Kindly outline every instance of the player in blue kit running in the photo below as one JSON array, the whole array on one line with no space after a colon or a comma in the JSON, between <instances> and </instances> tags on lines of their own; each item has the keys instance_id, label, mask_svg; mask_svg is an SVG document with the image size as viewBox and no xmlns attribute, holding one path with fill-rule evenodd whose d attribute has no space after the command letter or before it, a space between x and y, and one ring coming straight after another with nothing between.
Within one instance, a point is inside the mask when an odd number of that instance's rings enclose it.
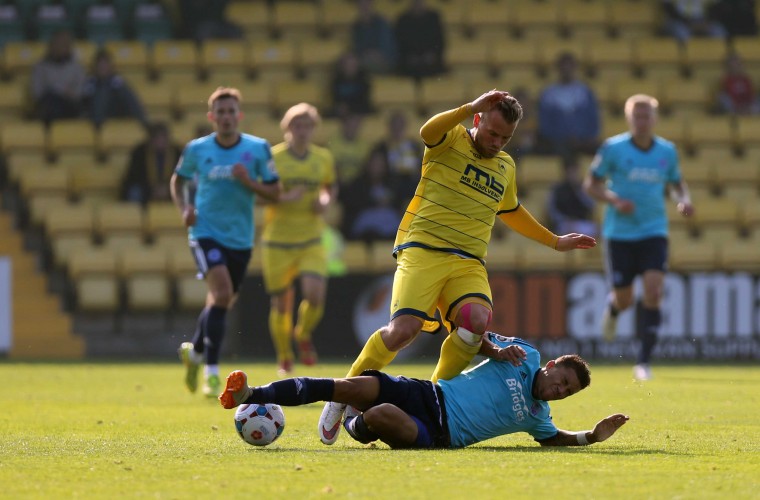
<instances>
[{"instance_id":1,"label":"player in blue kit running","mask_svg":"<svg viewBox=\"0 0 760 500\"><path fill-rule=\"evenodd\" d=\"M627 99L624 109L630 130L607 139L596 154L584 183L585 191L596 200L607 203L602 232L605 241L606 269L612 290L602 321L602 328L605 339L611 340L616 334L616 319L619 313L633 304L633 280L640 273L643 279L643 295L636 321L636 336L641 341L633 376L638 380L651 379L650 361L661 322L660 302L662 298L664 277L667 267L668 241L668 221L664 195L668 188L680 214L690 216L694 212L687 185L681 175L677 150L674 144L654 134L657 115L658 101L649 95L637 94Z\"/></svg>"},{"instance_id":2,"label":"player in blue kit running","mask_svg":"<svg viewBox=\"0 0 760 500\"><path fill-rule=\"evenodd\" d=\"M228 377L225 389L219 397L222 407L230 409L242 404L273 403L285 406L296 406L319 401L334 401L352 406L343 424L349 434L359 442L368 443L379 439L394 448L459 448L501 435L527 431L542 446L568 446L585 445L603 441L613 435L629 418L624 414L613 414L599 421L592 430L574 432L558 429L552 421L548 401L563 399L580 391L590 384L589 366L579 355L565 355L550 361L542 369L539 351L524 341L488 332L487 337L498 349L496 356L448 380L429 381L403 377L395 377L370 369L359 376L338 379L301 377L288 379L257 387L248 387L246 373L234 370Z\"/></svg>"},{"instance_id":3,"label":"player in blue kit running","mask_svg":"<svg viewBox=\"0 0 760 500\"><path fill-rule=\"evenodd\" d=\"M218 371L218 362L225 330L226 314L231 307L245 275L251 255L254 237L253 210L255 195L272 200L277 199L280 192L279 179L274 167L269 143L264 139L239 132L238 127L242 117L240 92L233 88L219 87L210 96L208 102L208 118L215 126L216 132L194 140L187 144L171 179L171 194L189 234L189 242L200 276L204 277L208 288L205 308L200 313L192 342L183 342L178 351L186 370L185 382L191 393L197 390L198 368L205 358L205 381L203 392L210 397L216 397L221 387ZM192 182L197 182L197 191L194 199L190 200L189 189Z\"/></svg>"}]
</instances>

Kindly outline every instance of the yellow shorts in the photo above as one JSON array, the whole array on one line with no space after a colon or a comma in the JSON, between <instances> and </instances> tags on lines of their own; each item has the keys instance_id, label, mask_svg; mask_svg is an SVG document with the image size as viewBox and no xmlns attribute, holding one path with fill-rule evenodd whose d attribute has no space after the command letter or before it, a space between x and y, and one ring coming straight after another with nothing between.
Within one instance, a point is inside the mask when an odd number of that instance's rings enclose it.
<instances>
[{"instance_id":1,"label":"yellow shorts","mask_svg":"<svg viewBox=\"0 0 760 500\"><path fill-rule=\"evenodd\" d=\"M421 318L424 322L422 330L431 333L437 332L441 328L441 320L450 332L453 327L453 322L460 307L467 303L478 302L492 310L492 296L485 267L477 259L463 258L451 253L412 247L401 251L397 257L397 269L394 276L391 304L391 319L401 315L409 314ZM440 313L440 320L435 317L436 308Z\"/></svg>"},{"instance_id":2,"label":"yellow shorts","mask_svg":"<svg viewBox=\"0 0 760 500\"><path fill-rule=\"evenodd\" d=\"M300 247L291 247L285 248L262 243L262 271L266 292L271 295L280 293L288 289L296 278L301 275L307 274L327 277L327 258L325 249L320 241Z\"/></svg>"}]
</instances>

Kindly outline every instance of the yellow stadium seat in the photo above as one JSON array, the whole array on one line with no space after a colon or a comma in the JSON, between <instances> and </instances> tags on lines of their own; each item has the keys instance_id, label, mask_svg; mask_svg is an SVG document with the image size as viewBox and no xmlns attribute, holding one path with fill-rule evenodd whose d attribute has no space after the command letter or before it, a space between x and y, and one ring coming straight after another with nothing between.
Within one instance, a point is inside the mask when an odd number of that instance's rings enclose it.
<instances>
[{"instance_id":1,"label":"yellow stadium seat","mask_svg":"<svg viewBox=\"0 0 760 500\"><path fill-rule=\"evenodd\" d=\"M602 78L608 75L614 76L618 76L622 75L626 76L630 75L634 66L633 47L630 40L624 38L599 41L586 42L586 60L588 65L597 77Z\"/></svg>"},{"instance_id":2,"label":"yellow stadium seat","mask_svg":"<svg viewBox=\"0 0 760 500\"><path fill-rule=\"evenodd\" d=\"M469 101L473 98L470 92L469 86L459 78L447 76L423 79L420 89L420 95L419 104L423 112L427 115L443 110L455 108Z\"/></svg>"},{"instance_id":3,"label":"yellow stadium seat","mask_svg":"<svg viewBox=\"0 0 760 500\"><path fill-rule=\"evenodd\" d=\"M226 18L239 25L245 30L248 37L268 35L270 27L272 23L268 2L254 1L236 1L230 3L226 10Z\"/></svg>"},{"instance_id":4,"label":"yellow stadium seat","mask_svg":"<svg viewBox=\"0 0 760 500\"><path fill-rule=\"evenodd\" d=\"M720 247L720 262L722 270L741 272L740 271L757 273L760 272L760 259L758 259L758 249L757 242L745 240L733 240Z\"/></svg>"},{"instance_id":5,"label":"yellow stadium seat","mask_svg":"<svg viewBox=\"0 0 760 500\"><path fill-rule=\"evenodd\" d=\"M527 190L534 188L542 187L546 188L563 179L563 170L562 159L558 156L528 156L521 160L517 168L517 180L518 194L523 187Z\"/></svg>"},{"instance_id":6,"label":"yellow stadium seat","mask_svg":"<svg viewBox=\"0 0 760 500\"><path fill-rule=\"evenodd\" d=\"M169 308L171 304L171 298L167 267L168 261L166 252L163 248L149 247L138 247L122 254L120 260L120 274L124 282L126 294L126 307L132 311L163 311Z\"/></svg>"},{"instance_id":7,"label":"yellow stadium seat","mask_svg":"<svg viewBox=\"0 0 760 500\"><path fill-rule=\"evenodd\" d=\"M120 285L117 273L118 269L116 255L107 248L90 248L77 252L70 256L68 266L68 274L74 285L77 302L77 309L81 311L98 312L111 312L120 309Z\"/></svg>"},{"instance_id":8,"label":"yellow stadium seat","mask_svg":"<svg viewBox=\"0 0 760 500\"><path fill-rule=\"evenodd\" d=\"M622 113L625 101L634 94L646 94L655 97L659 97L661 90L661 86L658 80L649 78L641 79L631 79L627 78L616 81L612 84L614 87L614 101L611 105Z\"/></svg>"},{"instance_id":9,"label":"yellow stadium seat","mask_svg":"<svg viewBox=\"0 0 760 500\"><path fill-rule=\"evenodd\" d=\"M709 87L704 82L697 80L685 80L678 78L674 79L668 79L663 82L660 102L666 110L681 110L706 111L710 105L712 100Z\"/></svg>"},{"instance_id":10,"label":"yellow stadium seat","mask_svg":"<svg viewBox=\"0 0 760 500\"><path fill-rule=\"evenodd\" d=\"M31 73L32 68L44 55L46 51L46 43L41 41L23 41L18 42L9 42L5 44L3 49L4 57L3 71L5 75L13 78Z\"/></svg>"},{"instance_id":11,"label":"yellow stadium seat","mask_svg":"<svg viewBox=\"0 0 760 500\"><path fill-rule=\"evenodd\" d=\"M717 249L713 241L699 239L688 245L681 245L677 246L673 245L669 248L669 265L670 269L677 272L700 271L705 271L717 269L720 263Z\"/></svg>"},{"instance_id":12,"label":"yellow stadium seat","mask_svg":"<svg viewBox=\"0 0 760 500\"><path fill-rule=\"evenodd\" d=\"M97 211L95 226L95 230L97 235L101 241L105 242L114 237L119 236L129 236L140 242L143 238L144 233L143 222L143 211L140 205L135 203L123 202L112 202L101 205Z\"/></svg>"},{"instance_id":13,"label":"yellow stadium seat","mask_svg":"<svg viewBox=\"0 0 760 500\"><path fill-rule=\"evenodd\" d=\"M691 218L691 222L698 230L703 230L710 226L721 226L738 228L741 222L739 208L735 200L721 198L717 199L702 200L698 206L695 206L695 213Z\"/></svg>"},{"instance_id":14,"label":"yellow stadium seat","mask_svg":"<svg viewBox=\"0 0 760 500\"><path fill-rule=\"evenodd\" d=\"M88 200L98 203L102 201L108 201L117 199L121 183L121 178L117 173L112 171L106 167L95 165L91 165L76 169L72 172L71 193L74 198L83 201Z\"/></svg>"},{"instance_id":15,"label":"yellow stadium seat","mask_svg":"<svg viewBox=\"0 0 760 500\"><path fill-rule=\"evenodd\" d=\"M175 205L170 202L152 202L148 204L145 225L147 239L155 240L161 234L166 234L183 235L186 237L187 231L183 224L181 215Z\"/></svg>"},{"instance_id":16,"label":"yellow stadium seat","mask_svg":"<svg viewBox=\"0 0 760 500\"><path fill-rule=\"evenodd\" d=\"M146 138L146 131L142 124L136 120L122 119L112 119L105 122L100 129L98 145L98 149L100 153L107 156L116 153L130 151Z\"/></svg>"},{"instance_id":17,"label":"yellow stadium seat","mask_svg":"<svg viewBox=\"0 0 760 500\"><path fill-rule=\"evenodd\" d=\"M53 239L61 235L66 234L70 235L75 234L83 235L91 238L94 231L94 218L93 209L89 206L78 204L68 204L46 214L44 222L45 233L47 237Z\"/></svg>"},{"instance_id":18,"label":"yellow stadium seat","mask_svg":"<svg viewBox=\"0 0 760 500\"><path fill-rule=\"evenodd\" d=\"M181 310L187 310L196 311L204 306L206 302L207 292L207 287L204 281L198 279L194 276L183 276L176 278L175 283L177 298L177 307Z\"/></svg>"},{"instance_id":19,"label":"yellow stadium seat","mask_svg":"<svg viewBox=\"0 0 760 500\"><path fill-rule=\"evenodd\" d=\"M655 73L675 76L680 74L682 66L682 52L680 47L674 38L658 38L651 37L647 38L633 39L634 55L635 63L638 71L647 74L651 74Z\"/></svg>"},{"instance_id":20,"label":"yellow stadium seat","mask_svg":"<svg viewBox=\"0 0 760 500\"><path fill-rule=\"evenodd\" d=\"M759 45L757 36L738 36L733 38L732 42L733 48L740 56L745 63L756 63L760 62L760 43Z\"/></svg>"},{"instance_id":21,"label":"yellow stadium seat","mask_svg":"<svg viewBox=\"0 0 760 500\"><path fill-rule=\"evenodd\" d=\"M609 2L609 18L611 27L619 37L628 38L647 36L653 36L659 24L658 15L658 7L655 2L643 2L621 1L617 1Z\"/></svg>"},{"instance_id":22,"label":"yellow stadium seat","mask_svg":"<svg viewBox=\"0 0 760 500\"><path fill-rule=\"evenodd\" d=\"M660 116L656 125L655 130L657 134L675 143L680 149L688 145L687 138L686 120L680 116Z\"/></svg>"},{"instance_id":23,"label":"yellow stadium seat","mask_svg":"<svg viewBox=\"0 0 760 500\"><path fill-rule=\"evenodd\" d=\"M417 103L417 93L415 84L412 78L383 76L378 76L373 81L371 92L371 101L373 105L380 109L389 106L399 106L408 109L414 109Z\"/></svg>"},{"instance_id":24,"label":"yellow stadium seat","mask_svg":"<svg viewBox=\"0 0 760 500\"><path fill-rule=\"evenodd\" d=\"M280 0L272 4L272 25L277 35L293 39L313 39L320 33L321 25L321 13L316 2L304 2L296 0Z\"/></svg>"},{"instance_id":25,"label":"yellow stadium seat","mask_svg":"<svg viewBox=\"0 0 760 500\"><path fill-rule=\"evenodd\" d=\"M567 53L573 54L581 67L588 65L585 50L585 42L581 39L568 39L549 37L541 40L538 52L541 62L545 71L552 73L556 65L557 58L562 54Z\"/></svg>"},{"instance_id":26,"label":"yellow stadium seat","mask_svg":"<svg viewBox=\"0 0 760 500\"><path fill-rule=\"evenodd\" d=\"M725 60L728 50L727 44L723 39L717 38L691 38L684 44L684 61L686 65L692 68L696 65L707 65L722 66Z\"/></svg>"},{"instance_id":27,"label":"yellow stadium seat","mask_svg":"<svg viewBox=\"0 0 760 500\"><path fill-rule=\"evenodd\" d=\"M46 132L42 122L27 122L21 121L19 122L9 123L3 124L0 130L0 143L3 152L8 153L20 151L45 151L47 143Z\"/></svg>"},{"instance_id":28,"label":"yellow stadium seat","mask_svg":"<svg viewBox=\"0 0 760 500\"><path fill-rule=\"evenodd\" d=\"M520 2L514 5L512 12L512 22L518 32L524 36L533 37L542 37L558 33L561 23L561 10L558 3L553 1L545 2Z\"/></svg>"},{"instance_id":29,"label":"yellow stadium seat","mask_svg":"<svg viewBox=\"0 0 760 500\"><path fill-rule=\"evenodd\" d=\"M173 118L175 87L173 83L160 81L137 87L134 90L138 95L144 107L149 110L152 118L157 119Z\"/></svg>"},{"instance_id":30,"label":"yellow stadium seat","mask_svg":"<svg viewBox=\"0 0 760 500\"><path fill-rule=\"evenodd\" d=\"M248 60L249 56L247 43L241 40L207 40L201 45L199 64L201 71L206 75L213 74L216 79L221 75L229 73L235 74L238 73L242 74L243 69L250 65Z\"/></svg>"},{"instance_id":31,"label":"yellow stadium seat","mask_svg":"<svg viewBox=\"0 0 760 500\"><path fill-rule=\"evenodd\" d=\"M273 103L274 99L273 90L273 84L265 80L257 80L252 82L247 82L239 87L242 96L243 102L242 106L245 113L258 112L274 113Z\"/></svg>"},{"instance_id":32,"label":"yellow stadium seat","mask_svg":"<svg viewBox=\"0 0 760 500\"><path fill-rule=\"evenodd\" d=\"M50 244L52 251L53 264L55 268L64 270L68 266L70 258L77 253L89 250L93 247L92 241L90 235L77 233L68 234L64 233L56 236L50 240Z\"/></svg>"},{"instance_id":33,"label":"yellow stadium seat","mask_svg":"<svg viewBox=\"0 0 760 500\"><path fill-rule=\"evenodd\" d=\"M28 213L29 211L29 221L33 227L41 227L49 212L56 210L69 204L68 194L62 191L61 192L45 193L43 192L26 198Z\"/></svg>"},{"instance_id":34,"label":"yellow stadium seat","mask_svg":"<svg viewBox=\"0 0 760 500\"><path fill-rule=\"evenodd\" d=\"M145 75L149 66L149 54L146 44L140 41L113 40L105 42L104 46L111 56L115 66L120 73L128 77L131 75Z\"/></svg>"},{"instance_id":35,"label":"yellow stadium seat","mask_svg":"<svg viewBox=\"0 0 760 500\"><path fill-rule=\"evenodd\" d=\"M688 141L691 148L698 149L703 146L717 146L731 151L736 144L734 127L732 121L728 117L711 116L705 119L687 119Z\"/></svg>"},{"instance_id":36,"label":"yellow stadium seat","mask_svg":"<svg viewBox=\"0 0 760 500\"><path fill-rule=\"evenodd\" d=\"M756 180L754 184L744 183L733 183L725 185L722 190L721 193L723 197L737 201L742 206L754 204L760 204L760 189L758 189L758 183Z\"/></svg>"},{"instance_id":37,"label":"yellow stadium seat","mask_svg":"<svg viewBox=\"0 0 760 500\"><path fill-rule=\"evenodd\" d=\"M350 35L350 29L357 17L357 11L353 8L348 8L344 2L334 2L321 2L322 10L320 14L320 23L323 33L329 34L330 38L336 38L345 42L345 37Z\"/></svg>"},{"instance_id":38,"label":"yellow stadium seat","mask_svg":"<svg viewBox=\"0 0 760 500\"><path fill-rule=\"evenodd\" d=\"M177 116L184 117L191 117L195 116L200 117L206 114L208 110L208 99L216 87L213 83L191 81L186 84L177 87L175 95L174 103L176 107L175 111Z\"/></svg>"},{"instance_id":39,"label":"yellow stadium seat","mask_svg":"<svg viewBox=\"0 0 760 500\"><path fill-rule=\"evenodd\" d=\"M741 185L756 189L760 186L760 165L742 158L737 158L730 162L727 162L720 165L716 165L715 174L715 181L720 188L725 188L732 184Z\"/></svg>"},{"instance_id":40,"label":"yellow stadium seat","mask_svg":"<svg viewBox=\"0 0 760 500\"><path fill-rule=\"evenodd\" d=\"M30 150L26 151L18 151L12 152L6 156L8 181L13 185L17 183L20 176L23 171L32 168L41 167L47 165L47 158L43 150Z\"/></svg>"},{"instance_id":41,"label":"yellow stadium seat","mask_svg":"<svg viewBox=\"0 0 760 500\"><path fill-rule=\"evenodd\" d=\"M274 101L278 114L281 114L291 106L298 103L305 102L309 103L315 106L320 110L326 109L328 102L324 88L310 81L298 80L292 80L290 81L284 81L274 86Z\"/></svg>"},{"instance_id":42,"label":"yellow stadium seat","mask_svg":"<svg viewBox=\"0 0 760 500\"><path fill-rule=\"evenodd\" d=\"M269 40L253 41L250 48L251 58L251 72L261 78L270 79L283 79L292 78L296 71L298 62L295 44L289 40L281 40L277 41Z\"/></svg>"},{"instance_id":43,"label":"yellow stadium seat","mask_svg":"<svg viewBox=\"0 0 760 500\"><path fill-rule=\"evenodd\" d=\"M566 0L560 4L562 9L561 16L561 21L564 31L575 37L589 38L601 41L609 33L611 24L609 9L608 8L609 2L591 2L584 0Z\"/></svg>"},{"instance_id":44,"label":"yellow stadium seat","mask_svg":"<svg viewBox=\"0 0 760 500\"><path fill-rule=\"evenodd\" d=\"M760 203L755 202L753 203L743 203L741 207L741 224L743 229L753 235L758 242L760 242ZM755 248L760 248L759 246Z\"/></svg>"},{"instance_id":45,"label":"yellow stadium seat","mask_svg":"<svg viewBox=\"0 0 760 500\"><path fill-rule=\"evenodd\" d=\"M151 53L151 70L162 79L175 79L175 81L180 81L185 82L196 78L199 67L199 60L198 51L194 41L184 40L159 40L154 43Z\"/></svg>"},{"instance_id":46,"label":"yellow stadium seat","mask_svg":"<svg viewBox=\"0 0 760 500\"><path fill-rule=\"evenodd\" d=\"M343 40L331 38L327 39L316 38L302 41L297 45L297 66L304 74L312 78L329 76L338 59L349 49L349 45Z\"/></svg>"},{"instance_id":47,"label":"yellow stadium seat","mask_svg":"<svg viewBox=\"0 0 760 500\"><path fill-rule=\"evenodd\" d=\"M497 69L503 70L507 75L514 67L527 68L534 72L543 69L541 57L539 51L540 41L528 38L526 39L505 38L493 38L492 57Z\"/></svg>"},{"instance_id":48,"label":"yellow stadium seat","mask_svg":"<svg viewBox=\"0 0 760 500\"><path fill-rule=\"evenodd\" d=\"M77 150L94 151L96 144L95 128L90 120L84 119L78 119L76 120L66 120L53 122L50 127L50 133L48 146L51 153L56 154L64 150Z\"/></svg>"},{"instance_id":49,"label":"yellow stadium seat","mask_svg":"<svg viewBox=\"0 0 760 500\"><path fill-rule=\"evenodd\" d=\"M736 123L737 129L737 137L738 145L743 149L752 146L756 147L760 145L760 117L756 116L739 116Z\"/></svg>"},{"instance_id":50,"label":"yellow stadium seat","mask_svg":"<svg viewBox=\"0 0 760 500\"><path fill-rule=\"evenodd\" d=\"M502 32L515 27L515 19L510 13L508 4L502 0L474 0L469 2L461 2L450 4L443 10L447 12L447 21L443 21L447 27L465 27L467 31L478 36L488 35L494 32Z\"/></svg>"},{"instance_id":51,"label":"yellow stadium seat","mask_svg":"<svg viewBox=\"0 0 760 500\"><path fill-rule=\"evenodd\" d=\"M89 68L91 65L98 48L97 44L88 40L76 40L73 49L74 57L82 63L85 68Z\"/></svg>"},{"instance_id":52,"label":"yellow stadium seat","mask_svg":"<svg viewBox=\"0 0 760 500\"><path fill-rule=\"evenodd\" d=\"M8 123L8 126L13 126L21 117L28 104L28 93L27 88L16 82L0 82L0 121Z\"/></svg>"},{"instance_id":53,"label":"yellow stadium seat","mask_svg":"<svg viewBox=\"0 0 760 500\"><path fill-rule=\"evenodd\" d=\"M20 191L23 197L26 198L40 194L54 194L66 196L70 188L70 179L69 172L65 169L50 167L41 164L40 166L30 167L19 172L18 180Z\"/></svg>"}]
</instances>

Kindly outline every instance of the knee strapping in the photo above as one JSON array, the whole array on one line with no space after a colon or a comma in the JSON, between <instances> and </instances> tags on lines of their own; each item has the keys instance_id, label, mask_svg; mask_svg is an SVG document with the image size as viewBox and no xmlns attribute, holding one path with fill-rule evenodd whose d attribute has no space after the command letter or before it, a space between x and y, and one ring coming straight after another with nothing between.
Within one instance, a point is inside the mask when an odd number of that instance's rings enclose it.
<instances>
[{"instance_id":1,"label":"knee strapping","mask_svg":"<svg viewBox=\"0 0 760 500\"><path fill-rule=\"evenodd\" d=\"M475 331L472 322L472 303L467 303L460 308L459 314L461 322L459 326L460 326L471 332ZM484 331L486 330L491 321L492 317L492 311L489 310Z\"/></svg>"}]
</instances>

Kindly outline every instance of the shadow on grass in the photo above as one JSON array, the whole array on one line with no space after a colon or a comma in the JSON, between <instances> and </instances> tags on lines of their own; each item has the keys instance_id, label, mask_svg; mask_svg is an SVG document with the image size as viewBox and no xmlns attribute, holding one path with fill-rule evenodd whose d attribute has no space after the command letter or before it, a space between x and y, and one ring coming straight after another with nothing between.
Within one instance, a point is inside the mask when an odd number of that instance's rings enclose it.
<instances>
[{"instance_id":1,"label":"shadow on grass","mask_svg":"<svg viewBox=\"0 0 760 500\"><path fill-rule=\"evenodd\" d=\"M492 452L539 453L550 453L554 452L591 454L617 456L649 455L672 456L688 456L692 453L650 448L626 448L622 449L610 448L568 447L512 446L476 446L464 448L437 449L392 449L382 445L351 448L318 448L262 447L251 448L251 452L260 452L284 454L299 453L329 453L333 454L342 452L349 453L364 452L368 451L400 454L414 452L433 452L438 453L442 452L457 453Z\"/></svg>"}]
</instances>

